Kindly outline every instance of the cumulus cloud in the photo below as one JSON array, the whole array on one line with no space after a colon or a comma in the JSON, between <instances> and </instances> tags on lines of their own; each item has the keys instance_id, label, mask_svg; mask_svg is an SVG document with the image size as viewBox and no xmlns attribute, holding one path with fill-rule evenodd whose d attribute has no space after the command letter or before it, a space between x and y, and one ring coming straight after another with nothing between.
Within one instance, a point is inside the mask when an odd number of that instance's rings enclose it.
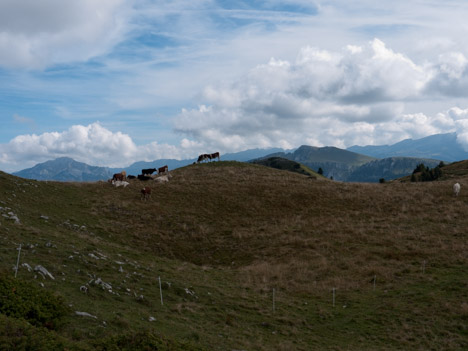
<instances>
[{"instance_id":1,"label":"cumulus cloud","mask_svg":"<svg viewBox=\"0 0 468 351\"><path fill-rule=\"evenodd\" d=\"M51 132L38 135L33 134L17 136L7 144L0 145L0 164L4 170L10 171L27 168L44 161L66 156L91 165L115 167L122 167L141 160L151 161L161 158L180 158L186 147L194 147L193 143L179 146L180 147L154 142L145 145L137 146L129 135L119 132L113 132L103 127L100 123L96 122L87 126L75 125L62 132Z\"/></svg>"},{"instance_id":2,"label":"cumulus cloud","mask_svg":"<svg viewBox=\"0 0 468 351\"><path fill-rule=\"evenodd\" d=\"M427 85L426 89L429 94L440 94L446 97L464 97L468 88L468 61L464 54L459 52L447 52L439 55L438 60L432 66L433 75Z\"/></svg>"},{"instance_id":3,"label":"cumulus cloud","mask_svg":"<svg viewBox=\"0 0 468 351\"><path fill-rule=\"evenodd\" d=\"M36 1L32 0L5 0L0 2L0 65L7 67L41 68L53 64L87 59L105 52L113 45L121 39L125 28L124 5L123 0L104 0L100 1L86 0L73 0L69 1L53 0Z\"/></svg>"},{"instance_id":4,"label":"cumulus cloud","mask_svg":"<svg viewBox=\"0 0 468 351\"><path fill-rule=\"evenodd\" d=\"M319 146L330 145L345 147L356 145L394 143L406 138L420 138L428 135L455 131L460 133L459 142L468 145L468 117L465 110L456 107L440 113L406 112L406 104L415 104L451 93L443 86L458 90L464 85L468 61L462 53L452 52L440 54L436 62L417 63L407 56L391 49L381 40L375 39L362 46L347 45L340 51L331 51L308 46L301 49L294 62L272 59L267 63L257 66L243 77L234 82L205 87L203 96L205 104L193 109L184 109L175 120L175 129L190 139L211 147L232 151L253 147L266 147L282 145L296 146L306 144ZM451 92L456 96L462 90Z\"/></svg>"},{"instance_id":5,"label":"cumulus cloud","mask_svg":"<svg viewBox=\"0 0 468 351\"><path fill-rule=\"evenodd\" d=\"M183 110L175 122L176 130L196 140L236 150L247 146L275 146L279 143L295 145L313 140L318 144L346 145L356 138L356 133L361 134L370 130L365 125L387 126L403 113L405 101L412 101L420 98L421 93L434 72L430 66L417 64L407 57L390 49L380 39L375 39L364 46L346 46L342 51L334 52L308 46L301 49L294 62L272 59L267 64L259 65L238 81L221 86L208 86L204 91L205 104L196 109ZM436 131L421 124L420 129L412 128L412 123L403 123L408 128L413 129L406 134ZM418 118L406 116L414 122Z\"/></svg>"}]
</instances>

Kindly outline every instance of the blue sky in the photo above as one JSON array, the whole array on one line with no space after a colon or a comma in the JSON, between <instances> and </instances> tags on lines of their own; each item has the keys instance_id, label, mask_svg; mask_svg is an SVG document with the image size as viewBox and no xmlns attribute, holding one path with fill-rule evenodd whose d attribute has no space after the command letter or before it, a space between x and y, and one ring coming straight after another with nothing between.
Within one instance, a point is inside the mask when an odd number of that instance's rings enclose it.
<instances>
[{"instance_id":1,"label":"blue sky","mask_svg":"<svg viewBox=\"0 0 468 351\"><path fill-rule=\"evenodd\" d=\"M68 156L91 165L123 167L140 160L152 161L161 158L190 158L206 152L235 152L253 148L281 147L291 148L303 145L348 147L353 145L390 144L408 138L419 138L438 133L457 132L459 143L468 148L468 4L460 0L425 0L379 2L367 0L348 1L342 0L233 1L197 0L190 1L112 0L0 0L0 169L11 173L54 158Z\"/></svg>"}]
</instances>

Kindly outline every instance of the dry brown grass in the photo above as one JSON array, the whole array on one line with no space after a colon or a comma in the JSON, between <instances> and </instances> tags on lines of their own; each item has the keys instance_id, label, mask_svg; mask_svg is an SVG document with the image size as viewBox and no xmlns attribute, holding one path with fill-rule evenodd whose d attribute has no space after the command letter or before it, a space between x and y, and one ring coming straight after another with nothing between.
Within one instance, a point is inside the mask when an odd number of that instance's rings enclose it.
<instances>
[{"instance_id":1,"label":"dry brown grass","mask_svg":"<svg viewBox=\"0 0 468 351\"><path fill-rule=\"evenodd\" d=\"M380 282L391 283L404 271L417 271L425 259L429 265L448 264L465 259L467 244L465 231L468 221L466 214L467 198L462 191L460 198L453 198L451 190L452 181L420 183L359 184L315 181L302 175L255 166L233 163L194 165L173 171L173 178L169 184L154 184L152 201L139 202L137 190L145 184L137 181L126 189L96 189L102 192L101 201L93 211L100 209L118 223L127 226L129 243L145 247L158 255L174 257L200 265L238 267L241 285L262 288L273 285L285 290L310 292L335 286L341 289L354 289L366 286L375 274ZM120 200L115 204L116 192Z\"/></svg>"},{"instance_id":2,"label":"dry brown grass","mask_svg":"<svg viewBox=\"0 0 468 351\"><path fill-rule=\"evenodd\" d=\"M147 326L147 313L154 313L158 321L150 325L178 338L192 340L221 349L287 350L334 349L338 350L455 349L465 346L467 311L466 291L468 206L468 192L464 191L468 178L457 163L457 175L447 180L429 183L356 184L314 180L294 173L234 162L213 162L212 164L194 165L173 171L173 177L168 184L152 184L152 199L140 201L140 188L150 184L134 180L128 188L114 188L108 183L42 184L23 193L19 181L0 177L0 185L9 205L22 219L21 227L5 222L0 238L13 248L18 242L39 243L36 254L27 249L21 259L33 259L48 267L58 267L66 273L66 281L53 283L69 301L86 309L93 305L103 320L109 321L108 333ZM93 294L85 297L70 280L84 284L89 278L86 271L98 274L104 280L142 292L148 299L147 305L123 294L118 297L94 290ZM73 329L79 328L84 338L100 338L92 324L74 320ZM124 266L125 273L135 270L142 274L123 279L114 262L122 257L139 264ZM165 305L160 307L157 277L161 274L173 286L165 290ZM3 251L4 270L9 268L17 255ZM89 252L106 254L110 260L91 261L87 256ZM55 242L65 251L56 249L51 256L43 240ZM461 195L456 199L452 194L452 185L456 180L462 184ZM69 230L64 220L88 227L85 231ZM271 307L272 287L277 291L277 309L274 314ZM331 305L332 287L337 290L337 307ZM190 299L184 289L192 286L198 295ZM82 252L83 259L68 259L76 251ZM47 223L38 218L43 214L51 216Z\"/></svg>"}]
</instances>

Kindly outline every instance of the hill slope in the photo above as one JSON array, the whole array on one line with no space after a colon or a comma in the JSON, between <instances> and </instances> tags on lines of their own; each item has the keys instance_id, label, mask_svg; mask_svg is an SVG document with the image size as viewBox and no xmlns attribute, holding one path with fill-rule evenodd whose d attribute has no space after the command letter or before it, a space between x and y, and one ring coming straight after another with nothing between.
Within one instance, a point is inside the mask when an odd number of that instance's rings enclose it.
<instances>
[{"instance_id":1,"label":"hill slope","mask_svg":"<svg viewBox=\"0 0 468 351\"><path fill-rule=\"evenodd\" d=\"M279 157L271 157L269 158L264 158L251 161L252 163L265 166L297 173L308 176L312 177L315 179L327 179L316 172L305 166L297 162L283 158Z\"/></svg>"},{"instance_id":2,"label":"hill slope","mask_svg":"<svg viewBox=\"0 0 468 351\"><path fill-rule=\"evenodd\" d=\"M463 190L468 184L467 169L450 180L430 183L361 184L311 181L307 176L239 162L214 162L184 167L173 171L171 181L165 184L133 182L126 188L114 188L108 183L47 183L23 179L0 173L0 244L0 268L11 277L18 258L18 246L22 244L17 280L30 282L39 288L60 295L70 310L57 330L48 336L65 338L68 349L103 350L102 343L117 346L121 336L129 343L151 339L155 333L170 346L160 349L259 350L299 350L322 349L370 350L419 349L466 349L468 308L466 304L467 234L468 219L464 205L468 196ZM37 342L38 336L27 341L23 324L12 317L0 318L2 340L22 339L25 343ZM139 190L146 184L153 188L152 199L141 202ZM459 198L453 198L450 187L455 179L463 185ZM47 269L55 279L28 270L26 263L33 269L39 265ZM76 312L88 312L90 317Z\"/></svg>"},{"instance_id":3,"label":"hill slope","mask_svg":"<svg viewBox=\"0 0 468 351\"><path fill-rule=\"evenodd\" d=\"M382 178L386 180L392 180L412 174L417 165L422 163L426 165L427 167L432 168L438 165L441 161L430 159L426 159L407 157L392 157L390 158L386 158L369 162L355 169L346 179L346 181L355 181L360 182L364 181L369 182L377 182Z\"/></svg>"},{"instance_id":4,"label":"hill slope","mask_svg":"<svg viewBox=\"0 0 468 351\"><path fill-rule=\"evenodd\" d=\"M434 167L440 162L439 160L410 157L393 157L382 159L376 159L371 157L341 149L332 147L324 147L320 148L307 146L302 146L291 153L276 153L260 159L260 162L266 158L277 157L285 158L303 164L313 170L317 170L321 167L324 172L324 176L338 181L355 182L377 182L382 178L389 180L396 179L410 174L418 164L423 163L430 167Z\"/></svg>"},{"instance_id":5,"label":"hill slope","mask_svg":"<svg viewBox=\"0 0 468 351\"><path fill-rule=\"evenodd\" d=\"M334 147L315 147L303 145L293 152L289 153L280 152L265 156L264 158L275 157L279 157L288 159L302 164L314 170L323 169L326 177L335 179L336 180L345 181L348 176L353 170L362 165L376 159L374 158Z\"/></svg>"}]
</instances>

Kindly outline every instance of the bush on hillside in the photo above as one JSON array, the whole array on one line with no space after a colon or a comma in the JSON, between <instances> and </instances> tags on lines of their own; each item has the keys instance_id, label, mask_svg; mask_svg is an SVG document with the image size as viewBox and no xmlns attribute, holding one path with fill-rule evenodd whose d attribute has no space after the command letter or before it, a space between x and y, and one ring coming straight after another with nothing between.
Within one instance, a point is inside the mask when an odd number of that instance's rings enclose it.
<instances>
[{"instance_id":1,"label":"bush on hillside","mask_svg":"<svg viewBox=\"0 0 468 351\"><path fill-rule=\"evenodd\" d=\"M413 171L411 178L412 183L413 182L418 181L426 182L424 181L432 181L436 180L441 177L442 177L443 173L441 169L442 166L443 168L443 163L442 161L439 165L432 169L429 169L429 167L427 167L422 163L417 165L417 166Z\"/></svg>"},{"instance_id":2,"label":"bush on hillside","mask_svg":"<svg viewBox=\"0 0 468 351\"><path fill-rule=\"evenodd\" d=\"M56 333L45 328L37 327L33 326L24 320L8 317L0 313L0 350L70 350L82 350L82 348L76 347L67 340L57 335Z\"/></svg>"},{"instance_id":3,"label":"bush on hillside","mask_svg":"<svg viewBox=\"0 0 468 351\"><path fill-rule=\"evenodd\" d=\"M35 326L41 327L45 327L49 329L57 329L60 318L64 316L68 310L61 298L55 296L49 292L44 290L37 286L5 274L0 274L0 313L15 318L23 319Z\"/></svg>"},{"instance_id":4,"label":"bush on hillside","mask_svg":"<svg viewBox=\"0 0 468 351\"><path fill-rule=\"evenodd\" d=\"M182 343L164 338L151 331L141 331L139 332L129 333L121 335L110 337L99 342L94 345L95 350L102 351L125 351L141 350L176 351L203 351L203 349L187 343Z\"/></svg>"}]
</instances>

